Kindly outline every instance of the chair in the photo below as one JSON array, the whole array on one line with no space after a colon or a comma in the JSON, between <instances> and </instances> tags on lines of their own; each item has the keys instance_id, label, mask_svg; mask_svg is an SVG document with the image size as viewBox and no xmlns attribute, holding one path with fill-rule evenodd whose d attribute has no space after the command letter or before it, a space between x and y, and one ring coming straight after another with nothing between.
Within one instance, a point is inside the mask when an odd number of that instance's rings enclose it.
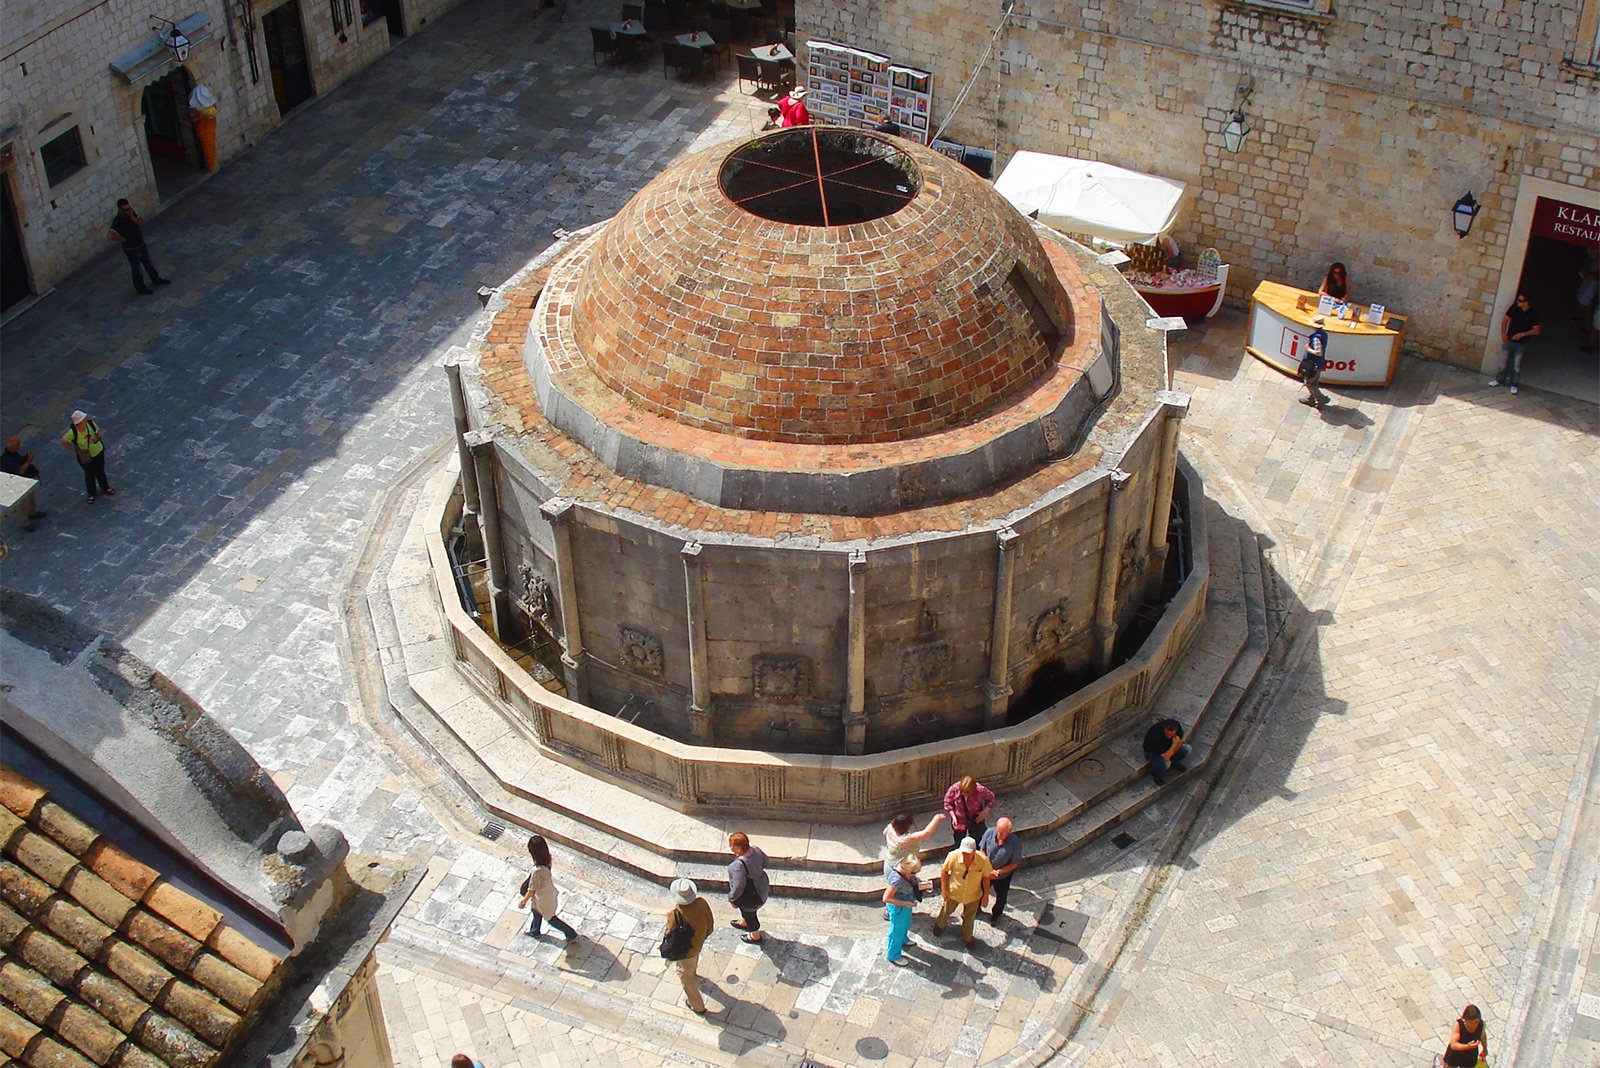
<instances>
[{"instance_id":1,"label":"chair","mask_svg":"<svg viewBox=\"0 0 1600 1068\"><path fill-rule=\"evenodd\" d=\"M708 72L708 57L699 49L669 40L662 43L664 77L669 70L675 69L681 77L691 77L700 75Z\"/></svg>"},{"instance_id":2,"label":"chair","mask_svg":"<svg viewBox=\"0 0 1600 1068\"><path fill-rule=\"evenodd\" d=\"M595 66L599 66L599 58L603 55L613 60L619 57L619 41L608 27L590 27Z\"/></svg>"},{"instance_id":3,"label":"chair","mask_svg":"<svg viewBox=\"0 0 1600 1068\"><path fill-rule=\"evenodd\" d=\"M672 24L664 7L646 6L643 15L643 23L648 36L654 39L669 35L672 28Z\"/></svg>"},{"instance_id":4,"label":"chair","mask_svg":"<svg viewBox=\"0 0 1600 1068\"><path fill-rule=\"evenodd\" d=\"M669 25L675 29L681 27L688 26L688 15L687 4L682 0L667 0L665 7L665 16Z\"/></svg>"},{"instance_id":5,"label":"chair","mask_svg":"<svg viewBox=\"0 0 1600 1068\"><path fill-rule=\"evenodd\" d=\"M708 57L715 58L720 66L725 65L725 57L731 54L731 47L727 38L719 36L708 29L706 31L715 43L698 49Z\"/></svg>"},{"instance_id":6,"label":"chair","mask_svg":"<svg viewBox=\"0 0 1600 1068\"><path fill-rule=\"evenodd\" d=\"M724 45L731 45L734 39L732 23L726 19L715 17L711 17L706 20L705 28L714 40Z\"/></svg>"},{"instance_id":7,"label":"chair","mask_svg":"<svg viewBox=\"0 0 1600 1068\"><path fill-rule=\"evenodd\" d=\"M765 46L785 44L783 33L777 29L768 27L764 31L762 37L762 42Z\"/></svg>"},{"instance_id":8,"label":"chair","mask_svg":"<svg viewBox=\"0 0 1600 1068\"><path fill-rule=\"evenodd\" d=\"M765 87L767 76L763 69L763 65L752 55L745 53L739 53L735 55L741 93L746 80L757 84L758 88Z\"/></svg>"},{"instance_id":9,"label":"chair","mask_svg":"<svg viewBox=\"0 0 1600 1068\"><path fill-rule=\"evenodd\" d=\"M642 21L644 6L642 3L624 3L621 8L623 21Z\"/></svg>"}]
</instances>

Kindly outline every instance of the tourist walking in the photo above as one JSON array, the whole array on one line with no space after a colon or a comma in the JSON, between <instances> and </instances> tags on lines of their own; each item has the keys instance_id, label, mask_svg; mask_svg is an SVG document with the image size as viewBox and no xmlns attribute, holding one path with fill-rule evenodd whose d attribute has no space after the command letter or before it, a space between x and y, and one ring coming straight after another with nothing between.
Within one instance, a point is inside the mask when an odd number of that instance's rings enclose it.
<instances>
[{"instance_id":1,"label":"tourist walking","mask_svg":"<svg viewBox=\"0 0 1600 1068\"><path fill-rule=\"evenodd\" d=\"M729 835L729 846L735 858L728 866L729 886L728 900L740 912L741 918L730 921L733 927L743 930L742 941L749 943L759 943L762 937L758 911L768 900L770 889L768 877L765 870L768 859L762 850L752 845L747 835L741 831Z\"/></svg>"},{"instance_id":2,"label":"tourist walking","mask_svg":"<svg viewBox=\"0 0 1600 1068\"><path fill-rule=\"evenodd\" d=\"M117 211L107 232L107 240L120 243L130 266L134 286L137 292L143 295L153 295L153 291L144 282L141 271L148 273L150 281L156 285L169 285L171 280L161 277L151 260L142 231L143 221L127 199L118 199Z\"/></svg>"},{"instance_id":3,"label":"tourist walking","mask_svg":"<svg viewBox=\"0 0 1600 1068\"><path fill-rule=\"evenodd\" d=\"M993 905L988 915L991 922L997 925L1001 923L1013 875L1019 866L1023 857L1020 839L1013 831L1013 821L1008 817L1000 817L993 828L985 832L978 845L979 850L989 861L994 870L994 876L990 886L993 897Z\"/></svg>"},{"instance_id":4,"label":"tourist walking","mask_svg":"<svg viewBox=\"0 0 1600 1068\"><path fill-rule=\"evenodd\" d=\"M1181 773L1187 770L1185 762L1192 754L1192 747L1184 739L1181 725L1174 719L1166 719L1155 724L1148 729L1143 741L1143 751L1152 778L1157 785L1165 785L1165 772L1170 768Z\"/></svg>"},{"instance_id":5,"label":"tourist walking","mask_svg":"<svg viewBox=\"0 0 1600 1068\"><path fill-rule=\"evenodd\" d=\"M464 1053L456 1053L451 1060L451 1068L484 1068L484 1065L479 1061Z\"/></svg>"},{"instance_id":6,"label":"tourist walking","mask_svg":"<svg viewBox=\"0 0 1600 1068\"><path fill-rule=\"evenodd\" d=\"M1488 1049L1485 1027L1477 1005L1468 1004L1452 1025L1450 1038L1445 1048L1442 1063L1447 1068L1475 1068L1480 1060L1487 1061Z\"/></svg>"},{"instance_id":7,"label":"tourist walking","mask_svg":"<svg viewBox=\"0 0 1600 1068\"><path fill-rule=\"evenodd\" d=\"M1506 383L1512 395L1518 394L1522 358L1530 341L1542 333L1540 316L1525 293L1518 292L1513 303L1507 310L1503 318L1501 329L1505 358L1503 367L1489 383L1491 387Z\"/></svg>"},{"instance_id":8,"label":"tourist walking","mask_svg":"<svg viewBox=\"0 0 1600 1068\"><path fill-rule=\"evenodd\" d=\"M96 499L97 491L113 498L117 493L110 485L107 479L103 436L97 425L82 410L76 410L71 413L69 430L62 436L61 443L64 447L75 452L76 457L83 470L88 504L92 505Z\"/></svg>"},{"instance_id":9,"label":"tourist walking","mask_svg":"<svg viewBox=\"0 0 1600 1068\"><path fill-rule=\"evenodd\" d=\"M1326 365L1328 338L1324 317L1318 316L1313 320L1314 328L1308 337L1306 351L1297 368L1298 374L1309 393L1304 397L1299 402L1318 409L1328 402L1328 397L1320 388L1320 380Z\"/></svg>"},{"instance_id":10,"label":"tourist walking","mask_svg":"<svg viewBox=\"0 0 1600 1068\"><path fill-rule=\"evenodd\" d=\"M783 128L809 125L813 122L805 103L807 90L801 86L793 89L784 97L780 99L777 105L781 116L780 121Z\"/></svg>"},{"instance_id":11,"label":"tourist walking","mask_svg":"<svg viewBox=\"0 0 1600 1068\"><path fill-rule=\"evenodd\" d=\"M903 966L909 963L903 956L903 950L908 938L914 908L920 896L918 873L922 868L921 858L914 853L901 857L887 877L883 900L888 913L889 927L887 939L886 958L892 965Z\"/></svg>"},{"instance_id":12,"label":"tourist walking","mask_svg":"<svg viewBox=\"0 0 1600 1068\"><path fill-rule=\"evenodd\" d=\"M558 917L558 892L551 873L552 861L549 846L543 837L536 834L529 839L527 848L534 866L525 884L519 907L533 903L527 935L537 938L541 936L544 922L548 921L551 927L563 933L566 939L566 948L571 949L579 939L577 931Z\"/></svg>"},{"instance_id":13,"label":"tourist walking","mask_svg":"<svg viewBox=\"0 0 1600 1068\"><path fill-rule=\"evenodd\" d=\"M713 915L709 903L699 896L696 884L688 878L678 878L671 884L670 889L674 904L667 914L663 931L664 938L680 920L693 930L686 957L674 961L684 993L686 1006L697 1014L704 1015L707 1010L699 985L697 973L699 953L714 927Z\"/></svg>"},{"instance_id":14,"label":"tourist walking","mask_svg":"<svg viewBox=\"0 0 1600 1068\"><path fill-rule=\"evenodd\" d=\"M961 911L961 927L963 941L969 949L975 944L974 923L978 910L987 904L989 885L993 870L988 858L978 850L976 840L966 836L957 848L948 854L941 869L941 892L943 900L933 928L935 935L943 932L951 915L959 907Z\"/></svg>"},{"instance_id":15,"label":"tourist walking","mask_svg":"<svg viewBox=\"0 0 1600 1068\"><path fill-rule=\"evenodd\" d=\"M949 787L944 797L943 804L944 811L950 818L953 844L958 846L965 837L979 838L987 829L987 819L996 801L994 792L975 780L973 776L967 774Z\"/></svg>"},{"instance_id":16,"label":"tourist walking","mask_svg":"<svg viewBox=\"0 0 1600 1068\"><path fill-rule=\"evenodd\" d=\"M4 451L0 455L0 472L38 481L41 475L33 462L34 452L21 453L21 439L15 435L5 439ZM19 525L22 530L30 532L35 530L35 520L45 518L49 513L35 508L34 493L30 492L24 495L19 504Z\"/></svg>"}]
</instances>

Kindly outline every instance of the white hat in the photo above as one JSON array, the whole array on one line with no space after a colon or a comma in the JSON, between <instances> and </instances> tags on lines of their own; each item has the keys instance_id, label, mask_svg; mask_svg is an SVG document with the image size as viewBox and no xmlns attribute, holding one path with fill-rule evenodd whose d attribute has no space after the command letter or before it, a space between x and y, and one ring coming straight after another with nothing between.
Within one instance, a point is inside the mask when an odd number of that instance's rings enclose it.
<instances>
[{"instance_id":1,"label":"white hat","mask_svg":"<svg viewBox=\"0 0 1600 1068\"><path fill-rule=\"evenodd\" d=\"M976 852L977 848L977 844L974 838L967 836L962 839L959 848L960 852L964 854L971 854Z\"/></svg>"},{"instance_id":2,"label":"white hat","mask_svg":"<svg viewBox=\"0 0 1600 1068\"><path fill-rule=\"evenodd\" d=\"M680 904L690 904L699 896L696 885L692 880L685 878L678 878L670 886L671 892Z\"/></svg>"},{"instance_id":3,"label":"white hat","mask_svg":"<svg viewBox=\"0 0 1600 1068\"><path fill-rule=\"evenodd\" d=\"M74 410L71 414L70 418L72 423L75 424L85 421L87 417L86 413L81 410Z\"/></svg>"},{"instance_id":4,"label":"white hat","mask_svg":"<svg viewBox=\"0 0 1600 1068\"><path fill-rule=\"evenodd\" d=\"M807 95L808 91L805 87L796 87L790 90L789 97L793 100L801 100Z\"/></svg>"}]
</instances>

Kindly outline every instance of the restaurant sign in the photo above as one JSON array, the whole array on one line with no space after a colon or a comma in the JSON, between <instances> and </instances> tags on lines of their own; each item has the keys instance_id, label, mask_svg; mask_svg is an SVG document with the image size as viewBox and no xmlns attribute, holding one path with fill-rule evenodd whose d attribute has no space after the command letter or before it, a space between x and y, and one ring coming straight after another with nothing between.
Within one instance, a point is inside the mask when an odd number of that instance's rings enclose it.
<instances>
[{"instance_id":1,"label":"restaurant sign","mask_svg":"<svg viewBox=\"0 0 1600 1068\"><path fill-rule=\"evenodd\" d=\"M1600 247L1600 209L1589 208L1543 197L1537 197L1530 236L1548 238L1589 248Z\"/></svg>"}]
</instances>

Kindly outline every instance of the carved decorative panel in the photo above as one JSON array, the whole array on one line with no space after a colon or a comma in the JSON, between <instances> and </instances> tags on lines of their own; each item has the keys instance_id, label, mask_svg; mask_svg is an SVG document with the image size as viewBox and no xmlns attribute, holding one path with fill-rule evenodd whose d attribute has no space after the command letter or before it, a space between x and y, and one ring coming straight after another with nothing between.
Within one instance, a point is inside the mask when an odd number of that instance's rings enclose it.
<instances>
[{"instance_id":1,"label":"carved decorative panel","mask_svg":"<svg viewBox=\"0 0 1600 1068\"><path fill-rule=\"evenodd\" d=\"M1066 644L1072 634L1072 629L1068 602L1063 600L1037 617L1033 623L1031 631L1031 645L1033 650L1041 652L1059 648Z\"/></svg>"},{"instance_id":2,"label":"carved decorative panel","mask_svg":"<svg viewBox=\"0 0 1600 1068\"><path fill-rule=\"evenodd\" d=\"M517 607L551 634L558 634L558 622L556 618L554 596L551 584L528 563L518 565L515 589L515 599Z\"/></svg>"},{"instance_id":3,"label":"carved decorative panel","mask_svg":"<svg viewBox=\"0 0 1600 1068\"><path fill-rule=\"evenodd\" d=\"M760 655L754 658L753 689L755 696L766 698L804 698L810 695L810 674L808 661L803 657L779 655Z\"/></svg>"},{"instance_id":4,"label":"carved decorative panel","mask_svg":"<svg viewBox=\"0 0 1600 1068\"><path fill-rule=\"evenodd\" d=\"M660 677L664 670L662 646L659 637L649 632L623 624L618 626L619 652L621 664L625 669L647 676Z\"/></svg>"},{"instance_id":5,"label":"carved decorative panel","mask_svg":"<svg viewBox=\"0 0 1600 1068\"><path fill-rule=\"evenodd\" d=\"M911 691L928 689L943 681L951 658L951 650L949 644L940 642L906 649L902 657L901 690Z\"/></svg>"}]
</instances>

